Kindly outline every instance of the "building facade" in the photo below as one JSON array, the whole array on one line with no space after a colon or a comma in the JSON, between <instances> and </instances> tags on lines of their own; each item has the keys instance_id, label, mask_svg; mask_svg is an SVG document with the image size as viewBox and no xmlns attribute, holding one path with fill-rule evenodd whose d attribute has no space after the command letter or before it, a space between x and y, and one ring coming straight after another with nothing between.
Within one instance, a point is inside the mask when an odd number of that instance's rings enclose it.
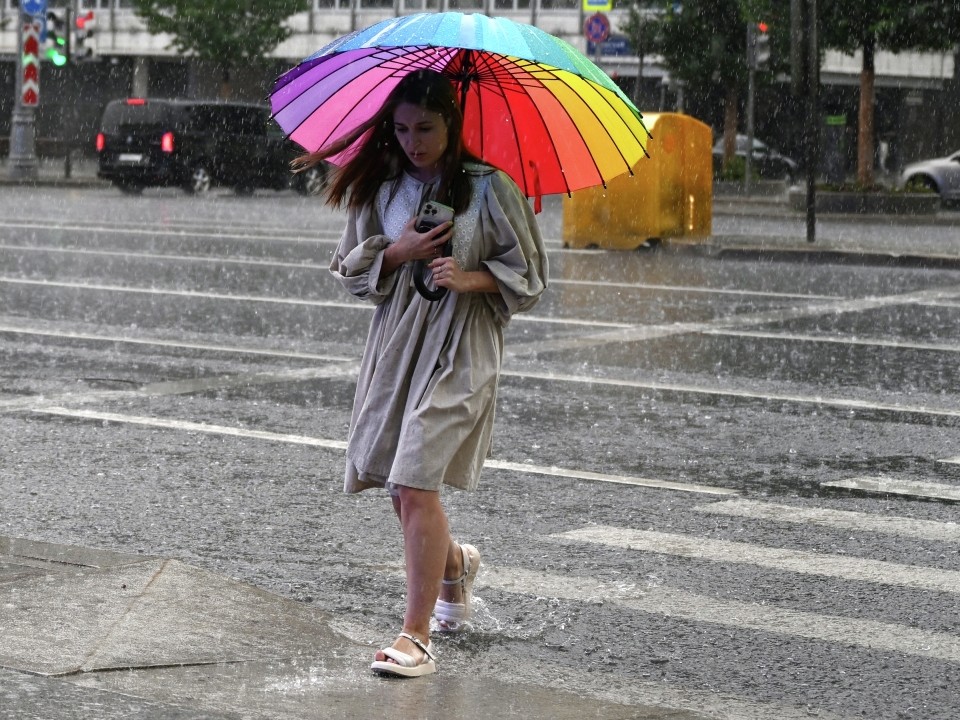
<instances>
[{"instance_id":1,"label":"building facade","mask_svg":"<svg viewBox=\"0 0 960 720\"><path fill-rule=\"evenodd\" d=\"M75 15L94 13L92 38L84 44L94 50L92 57L60 68L42 61L40 103L36 111L36 133L39 153L91 152L99 115L108 100L128 96L212 98L225 95L247 101L265 101L277 75L338 36L387 18L415 12L451 10L499 15L530 24L564 39L591 57L633 97L642 111L688 111L719 131L722 120L719 107L686 107L682 93L655 57L636 58L618 29L627 21L627 10L615 8L607 14L612 34L610 41L595 46L584 38L585 13L581 0L313 0L310 10L287 20L293 32L264 66L242 68L224 82L222 67L178 56L170 46L170 37L150 35L128 0L68 0ZM877 134L886 149L885 161L889 170L914 158L946 153L960 143L960 127L955 127L956 88L954 54L880 53L877 59ZM847 142L854 149L858 98L859 58L827 52L822 69L824 116L845 118ZM18 0L0 0L0 137L8 136L16 82ZM782 85L765 89L758 96L757 135L788 154L794 151L797 135L783 118L791 112ZM64 0L51 1L51 6L64 7Z\"/></svg>"}]
</instances>

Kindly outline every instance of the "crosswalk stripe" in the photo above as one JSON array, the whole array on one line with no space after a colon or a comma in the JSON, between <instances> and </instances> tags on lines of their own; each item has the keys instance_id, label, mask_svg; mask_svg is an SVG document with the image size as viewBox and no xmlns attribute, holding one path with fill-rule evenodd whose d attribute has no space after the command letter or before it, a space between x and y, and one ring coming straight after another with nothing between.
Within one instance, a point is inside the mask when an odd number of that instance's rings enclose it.
<instances>
[{"instance_id":1,"label":"crosswalk stripe","mask_svg":"<svg viewBox=\"0 0 960 720\"><path fill-rule=\"evenodd\" d=\"M663 586L641 588L629 582L607 583L592 578L560 576L519 568L485 567L476 584L514 593L552 597L588 603L611 603L636 611L699 622L877 650L907 654L960 664L960 637L899 625L861 619L820 614L703 596Z\"/></svg>"},{"instance_id":2,"label":"crosswalk stripe","mask_svg":"<svg viewBox=\"0 0 960 720\"><path fill-rule=\"evenodd\" d=\"M852 531L891 534L940 542L960 542L960 524L948 523L850 511L792 506L741 499L698 505L695 510L706 513L780 522L811 524Z\"/></svg>"},{"instance_id":3,"label":"crosswalk stripe","mask_svg":"<svg viewBox=\"0 0 960 720\"><path fill-rule=\"evenodd\" d=\"M912 481L889 477L876 476L878 477L859 477L842 480L821 483L820 487L853 490L875 494L894 495L899 495L949 501L960 501L960 487L952 485L917 481Z\"/></svg>"},{"instance_id":4,"label":"crosswalk stripe","mask_svg":"<svg viewBox=\"0 0 960 720\"><path fill-rule=\"evenodd\" d=\"M346 450L346 442L337 440L179 420L87 410L71 409L58 406L44 406L36 403L36 398L31 398L36 406L20 404L15 408L41 414L137 425L173 430L239 437L341 450ZM608 475L594 472L492 460L486 460L485 467L492 469L506 470L527 474L537 474L555 477L574 478L704 494L723 495L736 494L736 490L725 488L617 475ZM166 389L168 393L181 390L174 387Z\"/></svg>"},{"instance_id":5,"label":"crosswalk stripe","mask_svg":"<svg viewBox=\"0 0 960 720\"><path fill-rule=\"evenodd\" d=\"M667 489L706 494L721 495L735 495L739 491L727 488L636 477L562 468L554 466L540 466L523 463L516 463L493 460L487 460L485 466L494 469L501 469L524 473L538 474L577 479L582 479L663 489Z\"/></svg>"},{"instance_id":6,"label":"crosswalk stripe","mask_svg":"<svg viewBox=\"0 0 960 720\"><path fill-rule=\"evenodd\" d=\"M769 548L738 542L697 538L689 536L606 526L592 526L552 535L556 539L586 542L647 552L704 560L712 562L750 564L774 570L837 578L847 580L916 588L940 592L960 593L960 572L907 565L861 558L853 558L780 548Z\"/></svg>"}]
</instances>

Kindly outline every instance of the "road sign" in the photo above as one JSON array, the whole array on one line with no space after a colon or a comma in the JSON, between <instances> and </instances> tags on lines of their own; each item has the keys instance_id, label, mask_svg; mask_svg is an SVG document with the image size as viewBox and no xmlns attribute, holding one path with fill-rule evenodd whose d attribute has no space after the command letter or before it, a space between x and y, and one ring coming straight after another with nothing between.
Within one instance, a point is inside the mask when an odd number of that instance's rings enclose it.
<instances>
[{"instance_id":1,"label":"road sign","mask_svg":"<svg viewBox=\"0 0 960 720\"><path fill-rule=\"evenodd\" d=\"M586 19L584 25L584 33L588 41L595 43L602 43L609 37L610 31L610 24L607 16L602 13L595 13Z\"/></svg>"},{"instance_id":2,"label":"road sign","mask_svg":"<svg viewBox=\"0 0 960 720\"><path fill-rule=\"evenodd\" d=\"M612 0L582 0L582 7L584 12L609 12L612 8L613 3Z\"/></svg>"},{"instance_id":3,"label":"road sign","mask_svg":"<svg viewBox=\"0 0 960 720\"><path fill-rule=\"evenodd\" d=\"M40 30L36 22L23 23L22 66L22 75L20 99L22 106L37 106L39 99L39 38Z\"/></svg>"},{"instance_id":4,"label":"road sign","mask_svg":"<svg viewBox=\"0 0 960 720\"><path fill-rule=\"evenodd\" d=\"M34 17L41 17L45 15L47 7L47 0L23 0L21 4L22 9L25 14Z\"/></svg>"}]
</instances>

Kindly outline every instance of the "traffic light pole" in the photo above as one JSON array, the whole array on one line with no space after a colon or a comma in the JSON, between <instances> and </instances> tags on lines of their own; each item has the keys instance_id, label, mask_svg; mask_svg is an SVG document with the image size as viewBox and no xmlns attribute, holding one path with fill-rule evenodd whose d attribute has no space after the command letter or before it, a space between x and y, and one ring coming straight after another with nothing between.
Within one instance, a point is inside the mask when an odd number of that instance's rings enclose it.
<instances>
[{"instance_id":1,"label":"traffic light pole","mask_svg":"<svg viewBox=\"0 0 960 720\"><path fill-rule=\"evenodd\" d=\"M751 179L753 167L753 149L755 130L755 96L756 90L755 86L757 61L756 42L756 32L755 23L747 23L747 44L748 86L746 116L746 124L747 144L745 157L744 194L749 196L751 192Z\"/></svg>"},{"instance_id":2,"label":"traffic light pole","mask_svg":"<svg viewBox=\"0 0 960 720\"><path fill-rule=\"evenodd\" d=\"M24 69L23 64L24 23L33 22L33 18L17 8L17 47L15 97L11 119L11 125L8 164L8 175L11 180L20 181L37 179L38 167L35 146L35 120L33 108L23 104L22 98Z\"/></svg>"},{"instance_id":3,"label":"traffic light pole","mask_svg":"<svg viewBox=\"0 0 960 720\"><path fill-rule=\"evenodd\" d=\"M819 95L820 87L819 64L819 50L817 24L817 0L791 0L791 73L794 92L803 101L805 118L803 138L804 162L806 169L806 239L812 244L816 238L816 176L819 153L820 122Z\"/></svg>"},{"instance_id":4,"label":"traffic light pole","mask_svg":"<svg viewBox=\"0 0 960 720\"><path fill-rule=\"evenodd\" d=\"M818 33L817 32L817 0L806 0L805 32L806 58L806 74L807 94L806 101L807 119L805 136L807 173L807 201L806 216L807 242L814 243L816 238L816 167L819 154L819 94L820 86Z\"/></svg>"},{"instance_id":5,"label":"traffic light pole","mask_svg":"<svg viewBox=\"0 0 960 720\"><path fill-rule=\"evenodd\" d=\"M65 10L65 53L68 60L64 68L66 80L67 79L65 92L73 92L74 83L70 82L74 73L73 69L71 40L73 33L73 13L72 8L68 6ZM68 103L65 108L61 101L61 133L64 149L64 179L70 179L72 174L71 151L69 138L68 117L75 103Z\"/></svg>"}]
</instances>

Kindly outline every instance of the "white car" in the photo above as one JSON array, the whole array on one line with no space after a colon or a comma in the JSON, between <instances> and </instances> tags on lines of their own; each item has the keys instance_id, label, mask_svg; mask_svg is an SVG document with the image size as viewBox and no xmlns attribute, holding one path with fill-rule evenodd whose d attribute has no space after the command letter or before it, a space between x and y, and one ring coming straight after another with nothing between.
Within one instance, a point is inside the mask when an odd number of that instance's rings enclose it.
<instances>
[{"instance_id":1,"label":"white car","mask_svg":"<svg viewBox=\"0 0 960 720\"><path fill-rule=\"evenodd\" d=\"M937 192L943 201L960 201L960 150L950 156L920 161L907 165L902 172L899 183L900 188L908 185L921 186Z\"/></svg>"}]
</instances>

